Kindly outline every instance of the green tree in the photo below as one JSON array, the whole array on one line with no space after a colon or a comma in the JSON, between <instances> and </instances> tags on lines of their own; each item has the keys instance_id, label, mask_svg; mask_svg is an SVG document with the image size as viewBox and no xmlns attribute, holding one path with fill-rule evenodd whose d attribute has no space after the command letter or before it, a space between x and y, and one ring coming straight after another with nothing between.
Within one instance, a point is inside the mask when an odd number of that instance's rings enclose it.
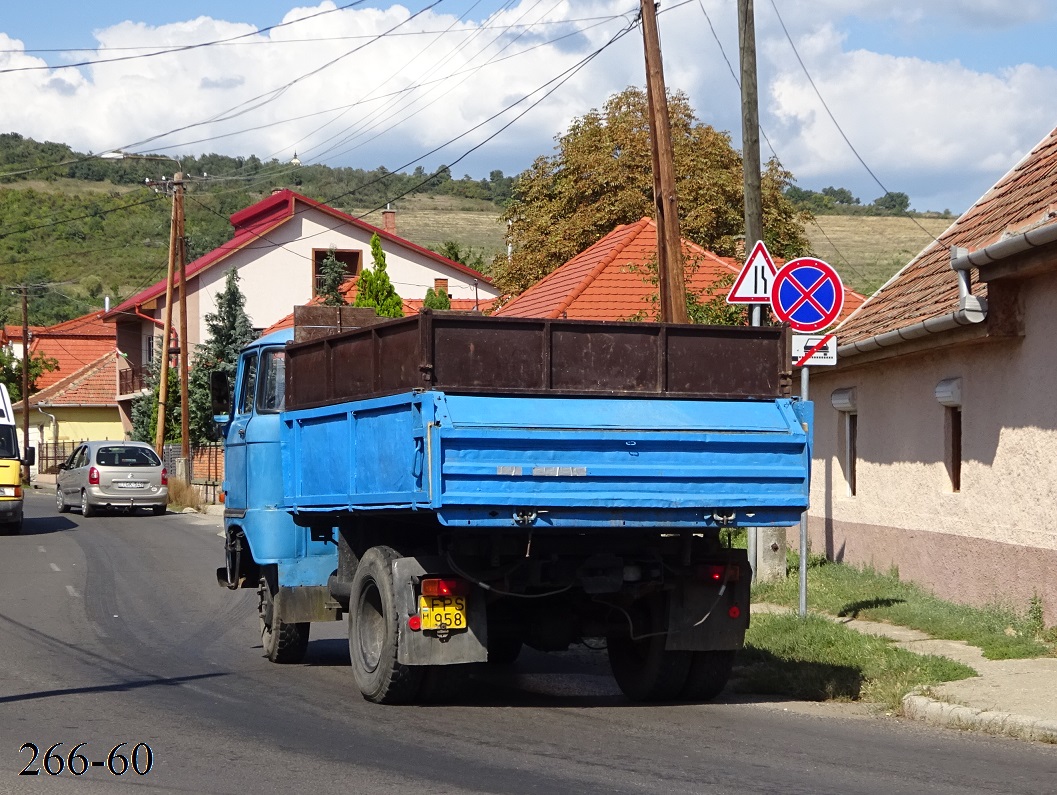
<instances>
[{"instance_id":1,"label":"green tree","mask_svg":"<svg viewBox=\"0 0 1057 795\"><path fill-rule=\"evenodd\" d=\"M884 195L874 200L873 205L886 213L893 214L901 214L907 212L910 202L909 196L905 193L901 192L886 192Z\"/></svg>"},{"instance_id":2,"label":"green tree","mask_svg":"<svg viewBox=\"0 0 1057 795\"><path fill-rule=\"evenodd\" d=\"M447 310L451 308L451 301L447 293L442 291L438 293L433 287L427 289L423 305L423 307L428 309Z\"/></svg>"},{"instance_id":3,"label":"green tree","mask_svg":"<svg viewBox=\"0 0 1057 795\"><path fill-rule=\"evenodd\" d=\"M207 332L206 340L196 347L193 365L189 377L188 399L189 403L189 431L192 444L199 444L216 439L216 429L213 421L209 385L211 373L217 371L227 374L229 382L233 382L239 355L243 347L255 338L250 318L245 311L245 297L238 286L239 278L236 268L231 268L227 273L224 291L218 294L215 312L206 314L204 318Z\"/></svg>"},{"instance_id":4,"label":"green tree","mask_svg":"<svg viewBox=\"0 0 1057 795\"><path fill-rule=\"evenodd\" d=\"M331 245L320 266L320 284L318 294L323 297L323 304L329 306L338 306L345 305L346 301L340 289L347 276L346 266L336 258L336 248Z\"/></svg>"},{"instance_id":5,"label":"green tree","mask_svg":"<svg viewBox=\"0 0 1057 795\"><path fill-rule=\"evenodd\" d=\"M403 317L402 299L397 293L391 282L386 269L386 257L382 248L380 236L376 232L371 239L372 260L374 265L373 269L363 269L357 280L357 295L354 306L359 307L374 307L379 316L395 318Z\"/></svg>"},{"instance_id":6,"label":"green tree","mask_svg":"<svg viewBox=\"0 0 1057 795\"><path fill-rule=\"evenodd\" d=\"M514 244L513 258L497 257L493 263L493 280L504 292L519 293L621 224L631 223L654 212L653 183L647 103L644 90L632 86L609 98L602 111L594 110L573 121L568 132L557 138L557 155L538 158L516 181L512 197L500 219L508 223L508 243ZM732 146L728 135L698 122L685 95L676 91L668 98L682 235L719 255L734 255L744 233L741 156ZM802 255L809 248L803 225L808 216L797 209L782 192L791 182L791 174L772 158L762 174L765 240L773 255L786 258Z\"/></svg>"},{"instance_id":7,"label":"green tree","mask_svg":"<svg viewBox=\"0 0 1057 795\"><path fill-rule=\"evenodd\" d=\"M22 358L13 354L8 348L4 347L0 349L0 382L6 386L12 402L22 401ZM36 382L43 373L55 371L59 365L57 360L39 352L30 356L29 361L29 391L31 395L37 391Z\"/></svg>"},{"instance_id":8,"label":"green tree","mask_svg":"<svg viewBox=\"0 0 1057 795\"><path fill-rule=\"evenodd\" d=\"M736 278L732 273L720 278L699 292L688 286L686 290L686 301L690 323L712 325L748 325L748 313L744 305L727 304L726 297ZM650 308L641 310L629 319L633 321L655 320L658 314L659 293L655 291L647 298ZM632 266L631 271L642 273L644 280L656 288L658 283L657 270L657 260L655 256L642 266ZM688 259L684 264L684 270L687 286L691 283L692 277L701 265L700 260Z\"/></svg>"}]
</instances>

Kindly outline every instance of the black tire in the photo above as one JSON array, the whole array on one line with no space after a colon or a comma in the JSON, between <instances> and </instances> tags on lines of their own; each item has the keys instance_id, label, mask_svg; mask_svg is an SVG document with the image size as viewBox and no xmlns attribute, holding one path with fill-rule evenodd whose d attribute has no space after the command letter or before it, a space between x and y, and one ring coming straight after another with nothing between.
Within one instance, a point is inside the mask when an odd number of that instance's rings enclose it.
<instances>
[{"instance_id":1,"label":"black tire","mask_svg":"<svg viewBox=\"0 0 1057 795\"><path fill-rule=\"evenodd\" d=\"M299 664L306 654L310 633L310 623L288 623L276 620L274 616L274 598L277 591L277 573L272 569L271 576L262 576L260 580L260 602L259 611L262 645L265 657L272 662L279 664Z\"/></svg>"},{"instance_id":2,"label":"black tire","mask_svg":"<svg viewBox=\"0 0 1057 795\"><path fill-rule=\"evenodd\" d=\"M711 701L723 691L730 677L736 653L734 650L692 651L692 658L687 679L681 694L685 700L698 702Z\"/></svg>"},{"instance_id":3,"label":"black tire","mask_svg":"<svg viewBox=\"0 0 1057 795\"><path fill-rule=\"evenodd\" d=\"M388 545L369 548L359 561L351 585L349 617L349 647L353 677L365 699L379 704L394 704L411 703L417 698L424 674L424 667L404 665L398 662L398 622L400 618L396 605L392 572L392 561L400 556Z\"/></svg>"},{"instance_id":4,"label":"black tire","mask_svg":"<svg viewBox=\"0 0 1057 795\"><path fill-rule=\"evenodd\" d=\"M64 495L60 486L56 486L56 506L57 510L60 514L69 512L70 506L66 503Z\"/></svg>"},{"instance_id":5,"label":"black tire","mask_svg":"<svg viewBox=\"0 0 1057 795\"><path fill-rule=\"evenodd\" d=\"M81 513L84 518L88 518L97 514L97 509L89 503L87 491L82 491L81 496Z\"/></svg>"},{"instance_id":6,"label":"black tire","mask_svg":"<svg viewBox=\"0 0 1057 795\"><path fill-rule=\"evenodd\" d=\"M523 643L520 638L505 636L496 636L489 633L487 648L487 662L492 665L511 665L516 661L523 647Z\"/></svg>"},{"instance_id":7,"label":"black tire","mask_svg":"<svg viewBox=\"0 0 1057 795\"><path fill-rule=\"evenodd\" d=\"M613 674L622 692L631 700L647 702L672 700L678 697L686 684L693 653L686 651L669 651L665 650L667 604L664 595L656 594L637 602L630 611L633 621L633 632L641 640L633 640L628 637L612 636L607 638L608 655Z\"/></svg>"},{"instance_id":8,"label":"black tire","mask_svg":"<svg viewBox=\"0 0 1057 795\"><path fill-rule=\"evenodd\" d=\"M156 516L165 514L168 506L162 505L156 505L151 507L152 514Z\"/></svg>"}]
</instances>

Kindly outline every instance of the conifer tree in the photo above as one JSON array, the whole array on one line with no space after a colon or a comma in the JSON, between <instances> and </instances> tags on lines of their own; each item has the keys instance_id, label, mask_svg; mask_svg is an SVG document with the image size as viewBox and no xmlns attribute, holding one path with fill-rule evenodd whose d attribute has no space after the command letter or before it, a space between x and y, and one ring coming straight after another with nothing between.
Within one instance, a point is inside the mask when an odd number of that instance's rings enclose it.
<instances>
[{"instance_id":1,"label":"conifer tree","mask_svg":"<svg viewBox=\"0 0 1057 795\"><path fill-rule=\"evenodd\" d=\"M369 270L364 268L357 280L357 296L354 306L359 307L374 307L379 316L394 318L403 317L403 302L390 281L386 268L386 258L382 248L380 236L376 233L371 237L371 248L374 267Z\"/></svg>"},{"instance_id":2,"label":"conifer tree","mask_svg":"<svg viewBox=\"0 0 1057 795\"><path fill-rule=\"evenodd\" d=\"M336 258L336 247L331 246L321 264L320 269L320 284L318 293L323 299L323 304L329 306L340 306L346 304L345 298L341 293L340 289L346 278L346 266Z\"/></svg>"}]
</instances>

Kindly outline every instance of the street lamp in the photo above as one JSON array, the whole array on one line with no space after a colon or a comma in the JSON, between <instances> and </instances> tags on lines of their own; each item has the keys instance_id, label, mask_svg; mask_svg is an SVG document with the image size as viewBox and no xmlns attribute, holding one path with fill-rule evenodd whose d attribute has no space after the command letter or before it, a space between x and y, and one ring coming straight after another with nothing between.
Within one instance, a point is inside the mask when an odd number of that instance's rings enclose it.
<instances>
[{"instance_id":1,"label":"street lamp","mask_svg":"<svg viewBox=\"0 0 1057 795\"><path fill-rule=\"evenodd\" d=\"M182 408L181 415L181 457L183 461L183 476L189 480L190 451L189 440L187 319L185 246L183 193L184 189L182 164L175 157L127 153L116 150L98 155L104 159L138 159L172 161L181 169L173 175L173 201L170 230L170 240L166 284L166 303L163 327L163 341L164 351L160 371L158 410L155 444L159 454L163 453L165 430L166 408L168 398L169 340L171 334L174 278L178 273L180 304L179 327L179 370Z\"/></svg>"}]
</instances>

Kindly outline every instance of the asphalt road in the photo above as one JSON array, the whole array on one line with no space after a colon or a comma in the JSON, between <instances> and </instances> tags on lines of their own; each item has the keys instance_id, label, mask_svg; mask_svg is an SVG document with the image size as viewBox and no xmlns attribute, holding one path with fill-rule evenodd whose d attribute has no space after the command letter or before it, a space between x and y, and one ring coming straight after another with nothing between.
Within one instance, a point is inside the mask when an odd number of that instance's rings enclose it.
<instances>
[{"instance_id":1,"label":"asphalt road","mask_svg":"<svg viewBox=\"0 0 1057 795\"><path fill-rule=\"evenodd\" d=\"M893 718L857 716L849 709L730 697L704 706L634 706L623 699L609 677L603 654L583 650L562 655L525 654L516 666L477 673L467 700L454 706L382 707L364 702L352 686L343 622L315 626L305 665L277 667L261 657L253 591L233 593L217 587L214 571L222 561L217 517L57 514L49 494L30 496L23 535L0 537L0 792L185 792L204 793L339 792L522 793L589 792L741 793L1045 793L1057 790L1057 748L933 729ZM150 747L153 767L142 775L131 769L116 777L105 764L117 744L120 757L139 747L136 762L143 770ZM59 742L64 769L54 777L41 768L46 749ZM77 777L64 767L75 745L84 742L78 753L94 765ZM19 776L26 767L38 776Z\"/></svg>"}]
</instances>

